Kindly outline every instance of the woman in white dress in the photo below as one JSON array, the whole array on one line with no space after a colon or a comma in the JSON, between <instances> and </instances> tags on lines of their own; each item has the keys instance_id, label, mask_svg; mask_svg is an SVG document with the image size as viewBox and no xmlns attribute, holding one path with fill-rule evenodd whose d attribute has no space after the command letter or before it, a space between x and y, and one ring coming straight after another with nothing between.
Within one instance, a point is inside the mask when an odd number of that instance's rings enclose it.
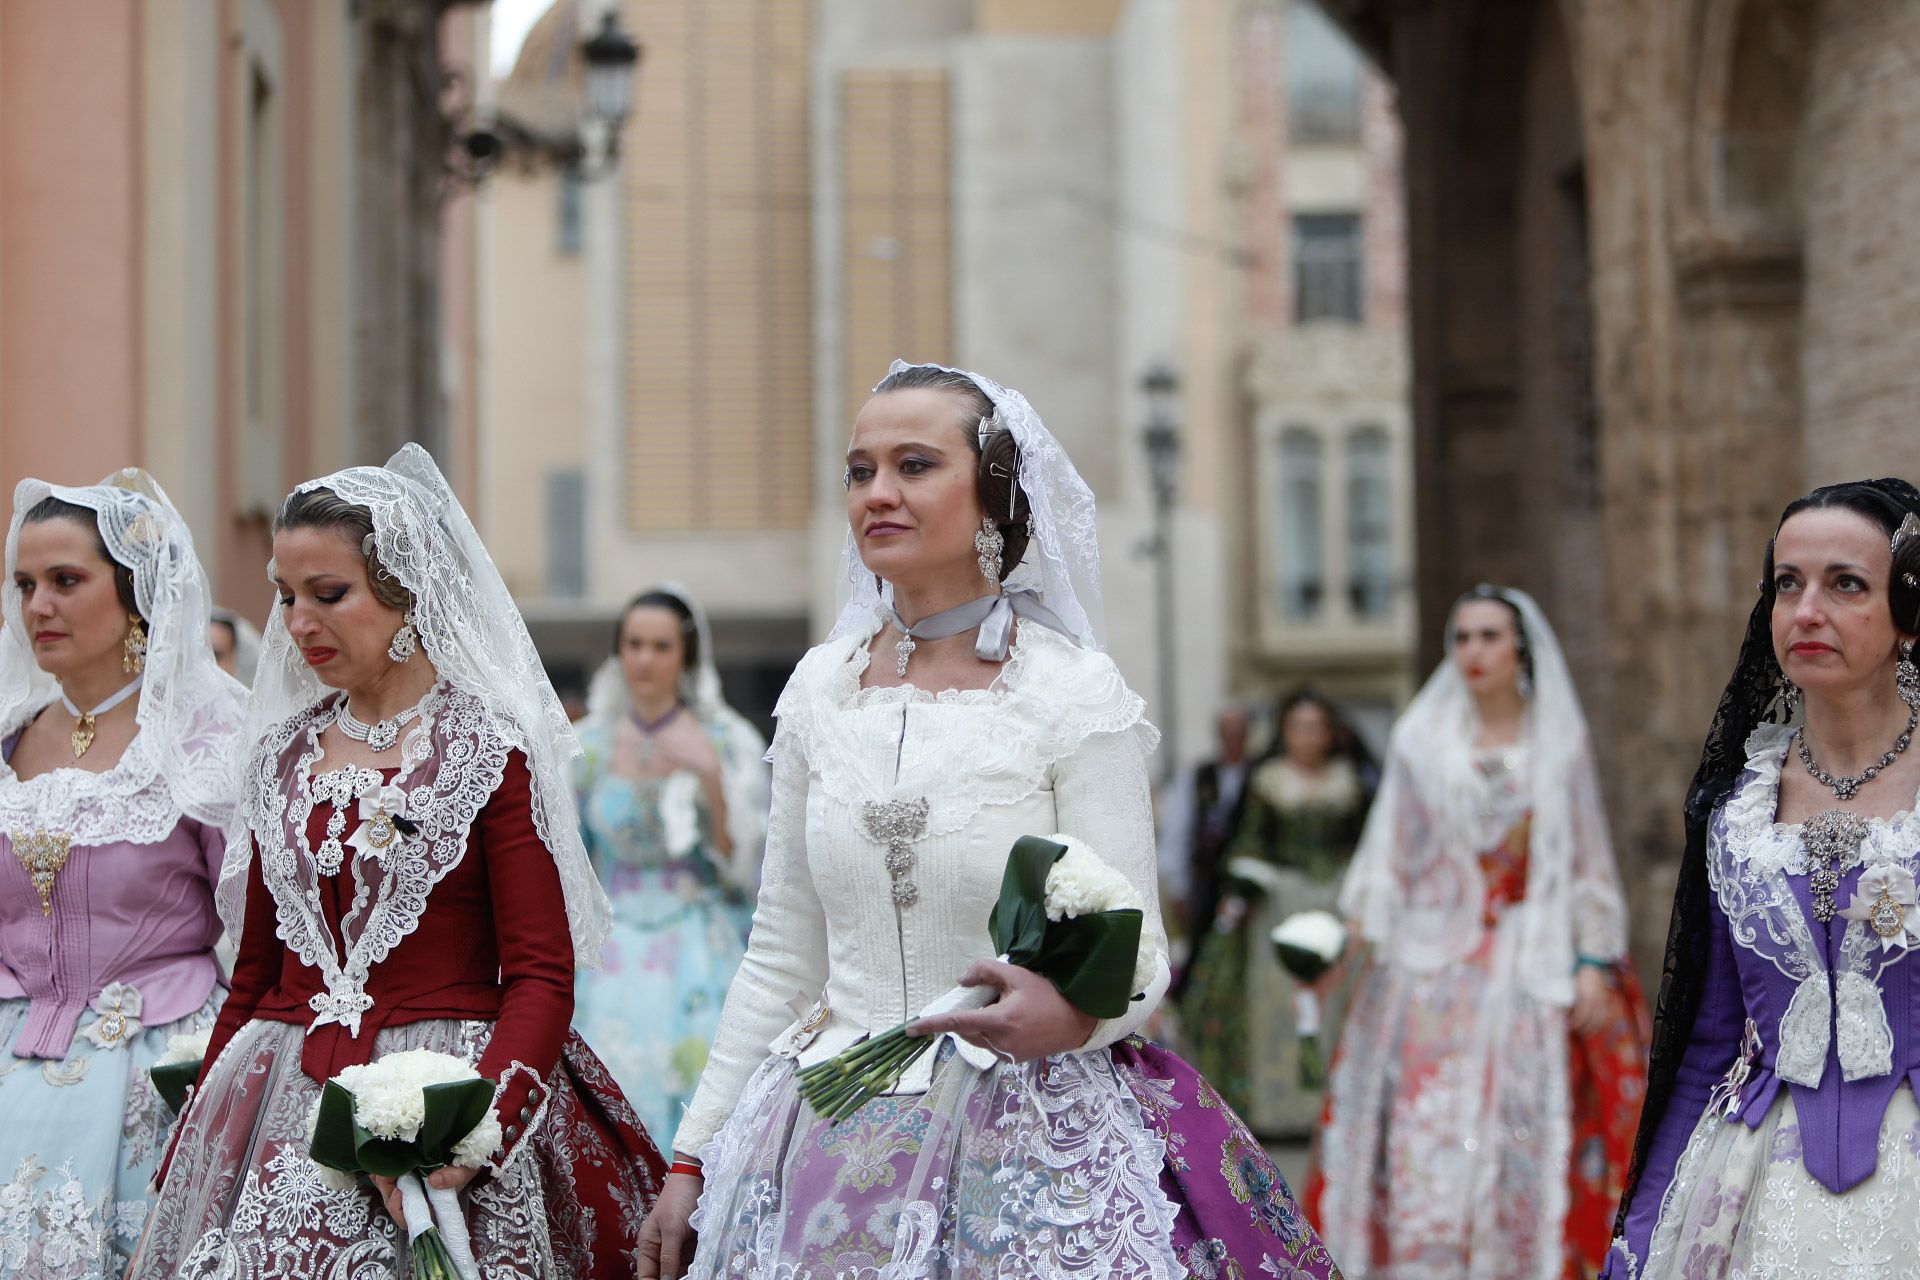
<instances>
[{"instance_id":1,"label":"woman in white dress","mask_svg":"<svg viewBox=\"0 0 1920 1280\"><path fill-rule=\"evenodd\" d=\"M760 899L748 953L731 988L709 1064L676 1139L673 1172L642 1234L641 1276L820 1277L1211 1277L1231 1274L1328 1277L1336 1272L1269 1161L1229 1109L1178 1059L1133 1037L1167 987L1164 932L1150 904L1141 945L1153 949L1152 980L1126 1017L1096 1023L1035 974L994 961L987 923L1012 843L1023 835L1070 834L1125 875L1147 904L1157 901L1146 758L1157 741L1140 701L1097 647L1098 571L1093 497L1024 398L977 374L897 363L857 418L846 472L853 596L829 640L804 657L777 705L773 804ZM834 1124L801 1101L795 1072L911 1018L957 981L998 989L989 1008L922 1020L917 1030L944 1038L894 1089Z\"/></svg>"}]
</instances>

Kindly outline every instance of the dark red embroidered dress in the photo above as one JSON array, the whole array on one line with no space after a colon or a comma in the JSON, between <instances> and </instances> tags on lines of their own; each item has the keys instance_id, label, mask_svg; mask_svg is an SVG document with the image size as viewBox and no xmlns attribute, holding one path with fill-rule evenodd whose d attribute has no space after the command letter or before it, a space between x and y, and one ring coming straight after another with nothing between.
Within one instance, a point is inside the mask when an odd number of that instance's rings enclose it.
<instances>
[{"instance_id":1,"label":"dark red embroidered dress","mask_svg":"<svg viewBox=\"0 0 1920 1280\"><path fill-rule=\"evenodd\" d=\"M462 1055L501 1086L496 1105L505 1145L464 1196L477 1261L484 1275L629 1276L636 1232L664 1173L660 1157L599 1060L570 1030L575 963L560 877L536 827L526 757L486 731L487 714L477 700L443 686L428 700L435 763L410 773L333 768L316 744L333 715L331 701L283 726L284 747L248 783L276 787L286 848L270 849L256 836L239 959L196 1094L178 1130L133 1276L378 1276L405 1273L405 1240L363 1178L354 1186L314 1165L306 1153L308 1117L322 1083L339 1070L402 1049L425 1048ZM396 839L373 819L398 786L409 818ZM342 826L329 796L347 798Z\"/></svg>"}]
</instances>

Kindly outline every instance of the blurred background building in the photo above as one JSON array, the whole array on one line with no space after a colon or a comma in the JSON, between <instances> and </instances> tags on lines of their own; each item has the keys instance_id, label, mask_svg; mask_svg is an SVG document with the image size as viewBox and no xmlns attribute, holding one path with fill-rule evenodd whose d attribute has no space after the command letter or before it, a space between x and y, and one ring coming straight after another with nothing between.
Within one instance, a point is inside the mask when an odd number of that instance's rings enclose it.
<instances>
[{"instance_id":1,"label":"blurred background building","mask_svg":"<svg viewBox=\"0 0 1920 1280\"><path fill-rule=\"evenodd\" d=\"M626 0L620 17L647 50L618 172L503 168L490 183L481 211L484 526L561 682L578 685L604 654L618 606L652 579L690 583L712 610L720 661L742 706L764 718L791 664L834 616L845 528L840 459L857 407L895 355L979 368L1026 392L1073 455L1102 502L1109 646L1138 688L1158 693L1165 649L1174 670L1175 711L1156 710L1182 757L1203 754L1213 706L1313 681L1367 708L1379 728L1407 687L1414 610L1397 133L1389 91L1340 31L1306 3L939 0L907 6L871 0ZM497 91L502 127L546 134L578 112L577 44L604 8L597 0L555 0L533 24ZM1154 592L1156 508L1142 380L1157 365L1174 372L1169 635Z\"/></svg>"},{"instance_id":2,"label":"blurred background building","mask_svg":"<svg viewBox=\"0 0 1920 1280\"><path fill-rule=\"evenodd\" d=\"M113 468L136 463L153 470L189 519L222 601L264 618L267 517L296 481L353 462L379 461L408 438L429 444L466 489L476 460L472 208L443 165L462 104L478 86L448 72L485 63L488 9L456 0L92 0L82 4L0 3L0 488L27 475L90 484Z\"/></svg>"}]
</instances>

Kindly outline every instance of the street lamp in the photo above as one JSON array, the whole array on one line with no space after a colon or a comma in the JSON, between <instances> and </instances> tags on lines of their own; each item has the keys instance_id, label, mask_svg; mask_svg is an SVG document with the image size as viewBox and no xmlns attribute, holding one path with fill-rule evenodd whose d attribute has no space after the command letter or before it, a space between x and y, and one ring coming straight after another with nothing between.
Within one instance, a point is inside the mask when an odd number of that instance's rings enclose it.
<instances>
[{"instance_id":1,"label":"street lamp","mask_svg":"<svg viewBox=\"0 0 1920 1280\"><path fill-rule=\"evenodd\" d=\"M1154 513L1153 533L1149 545L1155 561L1155 579L1159 717L1162 731L1161 772L1163 782L1171 776L1178 760L1175 634L1172 551L1172 514L1178 495L1181 442L1176 412L1179 380L1174 370L1165 363L1156 363L1142 376L1140 384L1147 405L1147 419L1140 436L1147 463Z\"/></svg>"},{"instance_id":2,"label":"street lamp","mask_svg":"<svg viewBox=\"0 0 1920 1280\"><path fill-rule=\"evenodd\" d=\"M600 30L582 44L581 51L586 67L586 111L589 116L606 124L614 139L631 110L635 72L642 53L641 47L621 29L617 7L610 7L603 13Z\"/></svg>"},{"instance_id":3,"label":"street lamp","mask_svg":"<svg viewBox=\"0 0 1920 1280\"><path fill-rule=\"evenodd\" d=\"M635 75L644 50L621 27L617 4L604 9L598 31L578 46L584 69L584 99L580 122L571 130L542 129L503 111L459 136L461 175L476 186L503 163L512 163L526 173L545 166L586 181L609 176L616 167L621 129L632 110Z\"/></svg>"}]
</instances>

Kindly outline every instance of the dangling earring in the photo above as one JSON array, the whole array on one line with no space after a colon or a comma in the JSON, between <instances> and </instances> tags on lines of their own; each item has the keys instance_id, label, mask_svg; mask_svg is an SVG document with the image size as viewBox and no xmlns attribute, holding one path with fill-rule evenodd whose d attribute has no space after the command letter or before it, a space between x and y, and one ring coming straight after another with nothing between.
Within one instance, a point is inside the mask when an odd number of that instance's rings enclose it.
<instances>
[{"instance_id":1,"label":"dangling earring","mask_svg":"<svg viewBox=\"0 0 1920 1280\"><path fill-rule=\"evenodd\" d=\"M410 607L404 617L403 622L392 638L387 653L390 660L397 664L406 662L415 654L418 646L414 610Z\"/></svg>"},{"instance_id":2,"label":"dangling earring","mask_svg":"<svg viewBox=\"0 0 1920 1280\"><path fill-rule=\"evenodd\" d=\"M1782 722L1790 721L1795 713L1800 692L1796 684L1782 672L1778 685L1778 697L1783 713Z\"/></svg>"},{"instance_id":3,"label":"dangling earring","mask_svg":"<svg viewBox=\"0 0 1920 1280\"><path fill-rule=\"evenodd\" d=\"M147 635L139 614L129 614L130 626L124 640L122 664L123 672L129 674L138 674L143 672L148 646Z\"/></svg>"},{"instance_id":4,"label":"dangling earring","mask_svg":"<svg viewBox=\"0 0 1920 1280\"><path fill-rule=\"evenodd\" d=\"M1900 647L1901 656L1896 666L1896 685L1899 697L1911 707L1920 709L1920 668L1912 661L1916 642L1907 639Z\"/></svg>"},{"instance_id":5,"label":"dangling earring","mask_svg":"<svg viewBox=\"0 0 1920 1280\"><path fill-rule=\"evenodd\" d=\"M974 545L978 554L977 564L982 575L990 583L997 584L1001 581L1002 555L1005 544L1004 536L990 517L983 516L981 530L974 535Z\"/></svg>"},{"instance_id":6,"label":"dangling earring","mask_svg":"<svg viewBox=\"0 0 1920 1280\"><path fill-rule=\"evenodd\" d=\"M1523 665L1517 673L1517 689L1523 701L1531 701L1534 693L1533 682L1530 671Z\"/></svg>"}]
</instances>

